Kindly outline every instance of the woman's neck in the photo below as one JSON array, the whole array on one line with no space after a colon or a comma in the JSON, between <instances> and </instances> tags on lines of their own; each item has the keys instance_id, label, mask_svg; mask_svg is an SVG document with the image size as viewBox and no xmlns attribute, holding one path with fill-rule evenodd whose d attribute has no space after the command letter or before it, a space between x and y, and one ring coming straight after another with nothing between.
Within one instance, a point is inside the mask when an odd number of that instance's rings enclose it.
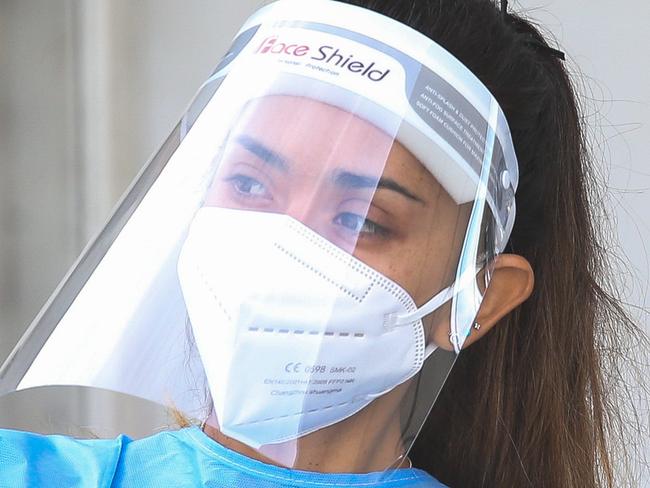
<instances>
[{"instance_id":1,"label":"woman's neck","mask_svg":"<svg viewBox=\"0 0 650 488\"><path fill-rule=\"evenodd\" d=\"M266 445L257 450L222 433L219 429L217 419L211 417L205 425L204 432L218 443L251 458L267 463L307 471L330 473L364 473L384 470L388 468L409 467L409 461L404 458L399 406L408 385L404 384L375 400L356 414L331 426L324 428L295 440L277 444Z\"/></svg>"}]
</instances>

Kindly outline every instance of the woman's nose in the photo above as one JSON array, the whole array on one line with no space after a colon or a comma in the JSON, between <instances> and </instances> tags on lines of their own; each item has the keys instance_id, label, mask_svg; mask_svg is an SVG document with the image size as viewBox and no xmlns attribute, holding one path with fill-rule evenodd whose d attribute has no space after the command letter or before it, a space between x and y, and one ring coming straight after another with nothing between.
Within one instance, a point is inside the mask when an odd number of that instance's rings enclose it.
<instances>
[{"instance_id":1,"label":"woman's nose","mask_svg":"<svg viewBox=\"0 0 650 488\"><path fill-rule=\"evenodd\" d=\"M322 235L325 230L323 219L324 209L318 206L314 198L293 198L285 208L284 213L289 216L300 222L314 231Z\"/></svg>"}]
</instances>

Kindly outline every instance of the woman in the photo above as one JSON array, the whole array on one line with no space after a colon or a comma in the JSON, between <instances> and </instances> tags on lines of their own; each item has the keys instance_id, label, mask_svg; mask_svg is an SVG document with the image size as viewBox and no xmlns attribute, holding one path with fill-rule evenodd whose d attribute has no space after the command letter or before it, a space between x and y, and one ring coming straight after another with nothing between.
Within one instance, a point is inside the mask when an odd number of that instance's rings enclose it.
<instances>
[{"instance_id":1,"label":"woman","mask_svg":"<svg viewBox=\"0 0 650 488\"><path fill-rule=\"evenodd\" d=\"M138 440L84 441L2 433L4 462L22 480L44 480L58 472L64 484L113 485L316 486L441 486L429 474L410 467L411 462L449 486L615 486L608 435L618 424L605 390L599 344L621 339L614 325L634 330L616 302L600 286L600 256L589 208L585 151L573 94L558 52L551 49L531 25L486 1L439 1L404 7L394 2L346 2L377 11L418 30L437 43L433 45L385 18L333 2L279 2L248 22L180 125L180 139L162 149L111 224L68 285L52 308L62 312L37 324L49 332L28 336L2 372L18 389L51 384L73 384L111 389L178 406L186 415L201 419L203 434L195 427ZM179 350L178 326L188 316L188 351ZM186 394L192 387L208 395L202 402ZM23 459L37 468L17 469Z\"/></svg>"}]
</instances>

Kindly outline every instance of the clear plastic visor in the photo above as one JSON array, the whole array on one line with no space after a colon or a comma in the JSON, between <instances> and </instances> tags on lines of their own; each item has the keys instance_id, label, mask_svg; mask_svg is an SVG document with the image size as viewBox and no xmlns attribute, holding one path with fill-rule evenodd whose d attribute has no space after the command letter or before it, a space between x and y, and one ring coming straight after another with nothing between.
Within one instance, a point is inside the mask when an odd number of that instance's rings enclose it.
<instances>
[{"instance_id":1,"label":"clear plastic visor","mask_svg":"<svg viewBox=\"0 0 650 488\"><path fill-rule=\"evenodd\" d=\"M387 470L401 466L471 328L490 278L490 270L507 229L499 214L512 200L500 176L505 166L489 122L483 138L479 170L462 169L447 146L428 141L435 160L424 165L408 147L414 130L403 114L385 111L362 95L306 80L294 87L295 77L278 73L263 82L242 86L242 79L229 74L190 124L182 124L136 183L110 223L40 315L2 370L3 426L71 433L79 425L103 436L123 432L138 436L159 430L161 414L123 417L93 415L90 422L84 409L59 408L54 425L42 421L54 418L43 391L74 398L91 398L94 406L134 405L123 396L108 395L107 390L154 403L137 403L140 412L172 410L197 423L218 442L264 461L305 470L363 472ZM42 408L31 409L27 420L12 405L25 397L41 398ZM435 177L453 168L457 175L452 188ZM334 446L346 446L343 458ZM471 198L458 199L459 189Z\"/></svg>"}]
</instances>

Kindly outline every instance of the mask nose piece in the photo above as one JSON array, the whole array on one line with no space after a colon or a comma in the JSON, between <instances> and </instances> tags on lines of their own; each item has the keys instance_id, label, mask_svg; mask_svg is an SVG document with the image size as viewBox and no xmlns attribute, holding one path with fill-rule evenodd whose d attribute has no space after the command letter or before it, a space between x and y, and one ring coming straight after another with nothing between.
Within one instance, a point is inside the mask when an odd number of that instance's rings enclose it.
<instances>
[{"instance_id":1,"label":"mask nose piece","mask_svg":"<svg viewBox=\"0 0 650 488\"><path fill-rule=\"evenodd\" d=\"M319 213L317 204L312 199L302 198L295 198L288 202L282 213L299 222L317 233L318 231Z\"/></svg>"}]
</instances>

